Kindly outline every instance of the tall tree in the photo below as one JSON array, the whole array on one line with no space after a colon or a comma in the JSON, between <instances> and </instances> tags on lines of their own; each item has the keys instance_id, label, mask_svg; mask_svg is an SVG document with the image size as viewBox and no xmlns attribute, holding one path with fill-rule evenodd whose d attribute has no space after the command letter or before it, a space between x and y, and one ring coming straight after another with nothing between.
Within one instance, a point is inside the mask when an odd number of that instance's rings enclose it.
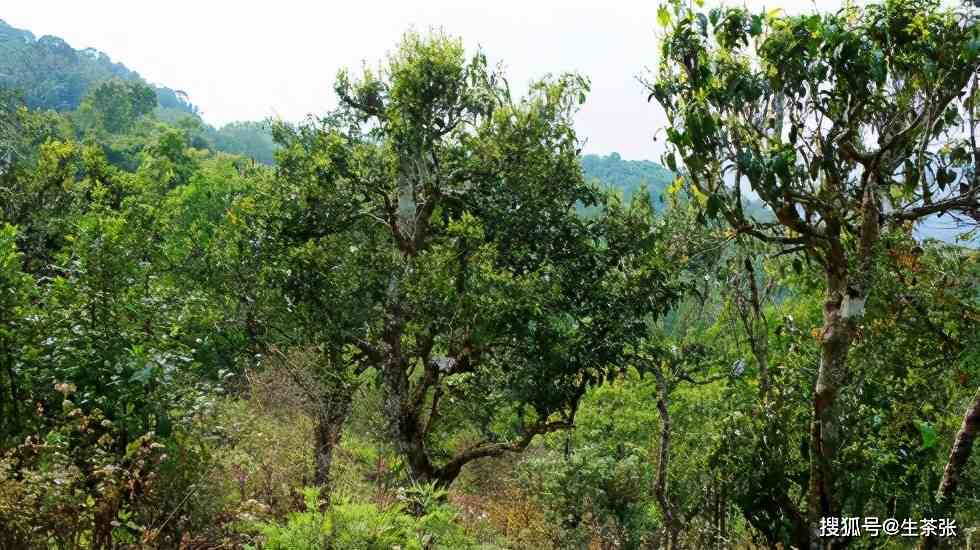
<instances>
[{"instance_id":1,"label":"tall tree","mask_svg":"<svg viewBox=\"0 0 980 550\"><path fill-rule=\"evenodd\" d=\"M820 518L840 516L840 499L847 483L837 466L842 430L838 397L848 384L848 352L856 336L871 288L871 271L882 244L882 230L933 215L958 215L966 223L978 215L980 153L976 145L980 26L975 12L967 8L946 8L932 0L890 0L864 7L850 6L832 14L785 17L776 12L754 15L741 8L714 9L706 14L676 2L660 7L659 18L667 28L658 76L649 89L668 114L669 167L683 163L686 183L702 201L707 217L722 216L737 231L800 253L823 268L825 276L824 324L820 332L821 358L812 401L808 511L812 548L847 546L847 539L820 539ZM747 186L776 214L776 222L761 221L745 213L742 194Z\"/></svg>"},{"instance_id":2,"label":"tall tree","mask_svg":"<svg viewBox=\"0 0 980 550\"><path fill-rule=\"evenodd\" d=\"M94 87L84 98L79 107L80 116L89 124L100 126L110 133L120 133L129 130L137 119L153 111L157 104L156 93L153 88L141 81L127 81L115 79L103 82Z\"/></svg>"},{"instance_id":3,"label":"tall tree","mask_svg":"<svg viewBox=\"0 0 980 550\"><path fill-rule=\"evenodd\" d=\"M605 215L585 219L577 214L577 205L595 206L602 197L582 179L571 118L587 92L587 82L570 74L532 84L526 98L514 99L502 74L489 68L481 52L467 59L462 42L437 34L425 36L409 33L378 71L366 70L357 79L342 71L335 86L342 106L333 116L295 129L278 128L280 174L286 193L296 198L283 209L285 233L304 268L291 271L292 287L306 303L315 303L323 313L325 355L378 373L391 442L404 458L412 478L450 484L471 460L524 450L536 435L571 426L580 397L589 386L602 381L609 368L623 365L623 344L644 334L644 319L663 310L674 294L657 251L659 244L648 199L628 207L608 203Z\"/></svg>"}]
</instances>

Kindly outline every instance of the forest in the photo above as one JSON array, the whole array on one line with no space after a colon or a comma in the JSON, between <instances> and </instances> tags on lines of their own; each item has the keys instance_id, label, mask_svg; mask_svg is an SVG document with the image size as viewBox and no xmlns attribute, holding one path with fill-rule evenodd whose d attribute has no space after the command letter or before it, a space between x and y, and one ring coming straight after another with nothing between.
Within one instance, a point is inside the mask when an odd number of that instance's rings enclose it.
<instances>
[{"instance_id":1,"label":"forest","mask_svg":"<svg viewBox=\"0 0 980 550\"><path fill-rule=\"evenodd\" d=\"M407 30L385 58L334 75L335 110L300 121L241 121L213 128L184 92L150 83L104 53L0 24L0 550L39 549L598 549L980 549L980 277L980 4L931 0L880 0L799 14L668 0L658 8L638 103L666 114L661 162L584 153L574 117L589 100L589 75L549 71L519 94L485 51L446 30ZM956 226L956 238L932 239L919 225L937 217Z\"/></svg>"}]
</instances>

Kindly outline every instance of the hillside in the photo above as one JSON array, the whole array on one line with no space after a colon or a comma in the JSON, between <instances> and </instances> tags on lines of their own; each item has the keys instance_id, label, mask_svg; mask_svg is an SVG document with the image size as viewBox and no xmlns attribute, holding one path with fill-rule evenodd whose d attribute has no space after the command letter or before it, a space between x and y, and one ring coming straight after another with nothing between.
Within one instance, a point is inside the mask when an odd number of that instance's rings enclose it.
<instances>
[{"instance_id":1,"label":"hillside","mask_svg":"<svg viewBox=\"0 0 980 550\"><path fill-rule=\"evenodd\" d=\"M92 48L76 49L61 38L53 36L36 37L29 31L15 28L0 19L0 87L20 90L28 106L34 109L65 111L76 109L87 91L99 82L116 78L127 80L144 80L139 73L112 59L108 54ZM583 170L587 179L595 178L608 185L621 188L627 200L640 186L647 185L655 199L673 179L670 172L659 164L645 160L623 160L617 152L606 156L588 154L582 157ZM249 121L231 123L219 129L205 128L211 146L222 151L249 156L262 163L271 164L275 148L267 124ZM199 110L182 91L155 85L159 106L158 115L167 122L175 123L181 118L190 115L198 118Z\"/></svg>"},{"instance_id":2,"label":"hillside","mask_svg":"<svg viewBox=\"0 0 980 550\"><path fill-rule=\"evenodd\" d=\"M75 49L61 38L53 36L36 37L29 31L15 28L0 19L0 88L17 90L28 107L39 110L70 111L77 109L86 95L99 83L115 79L146 82L139 73L112 59L109 55L93 48ZM194 144L209 149L244 155L266 164L273 163L274 144L267 123L254 121L233 122L219 128L205 124L201 118L199 108L191 102L185 92L160 85L149 83L156 91L158 106L155 111L157 117L168 124L193 129L200 140Z\"/></svg>"},{"instance_id":3,"label":"hillside","mask_svg":"<svg viewBox=\"0 0 980 550\"><path fill-rule=\"evenodd\" d=\"M590 154L583 155L581 161L584 175L588 180L597 179L605 185L621 189L624 197L627 201L641 187L646 186L654 200L655 205L659 208L661 204L658 198L675 177L671 172L657 163L647 160L625 160L618 153L614 152L605 156Z\"/></svg>"},{"instance_id":4,"label":"hillside","mask_svg":"<svg viewBox=\"0 0 980 550\"><path fill-rule=\"evenodd\" d=\"M143 80L138 73L113 60L105 53L92 48L77 50L62 39L54 36L44 36L37 38L29 31L15 28L0 19L0 87L17 89L21 91L28 106L36 109L71 110L77 108L87 91L96 83L115 78L127 80ZM155 86L160 107L196 115L197 107L190 103L183 92L162 86Z\"/></svg>"}]
</instances>

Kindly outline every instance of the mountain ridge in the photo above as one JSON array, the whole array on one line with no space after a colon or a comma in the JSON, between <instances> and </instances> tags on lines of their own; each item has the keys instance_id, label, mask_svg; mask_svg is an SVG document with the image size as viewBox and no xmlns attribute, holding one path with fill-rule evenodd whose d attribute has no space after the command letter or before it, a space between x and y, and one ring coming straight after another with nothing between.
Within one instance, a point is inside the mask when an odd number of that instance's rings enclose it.
<instances>
[{"instance_id":1,"label":"mountain ridge","mask_svg":"<svg viewBox=\"0 0 980 550\"><path fill-rule=\"evenodd\" d=\"M157 94L159 106L164 109L171 109L194 115L198 115L198 108L189 101L186 93L147 81L138 73L120 62L113 61L109 54L94 48L76 49L63 39L53 35L43 35L39 38L31 31L14 27L0 18L0 86L21 90L28 106L35 109L70 110L77 108L85 94L97 83L114 78L125 80L138 80L153 86Z\"/></svg>"}]
</instances>

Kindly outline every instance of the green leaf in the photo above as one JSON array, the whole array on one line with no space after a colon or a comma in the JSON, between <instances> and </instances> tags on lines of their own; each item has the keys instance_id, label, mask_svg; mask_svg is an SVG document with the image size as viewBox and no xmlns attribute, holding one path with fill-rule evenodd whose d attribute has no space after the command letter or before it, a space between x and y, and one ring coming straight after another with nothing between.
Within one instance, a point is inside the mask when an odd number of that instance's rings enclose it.
<instances>
[{"instance_id":1,"label":"green leaf","mask_svg":"<svg viewBox=\"0 0 980 550\"><path fill-rule=\"evenodd\" d=\"M709 20L712 26L717 25L721 15L721 8L714 8L709 11Z\"/></svg>"},{"instance_id":2,"label":"green leaf","mask_svg":"<svg viewBox=\"0 0 980 550\"><path fill-rule=\"evenodd\" d=\"M719 195L713 192L708 198L706 209L706 213L709 218L714 219L717 217L719 211L723 206L723 202Z\"/></svg>"},{"instance_id":3,"label":"green leaf","mask_svg":"<svg viewBox=\"0 0 980 550\"><path fill-rule=\"evenodd\" d=\"M922 445L920 446L920 450L926 450L935 446L937 442L937 435L934 427L930 424L923 421L915 420L914 422L919 431L922 438Z\"/></svg>"},{"instance_id":4,"label":"green leaf","mask_svg":"<svg viewBox=\"0 0 980 550\"><path fill-rule=\"evenodd\" d=\"M707 31L708 21L705 15L699 12L696 16L698 23L699 32L703 36L707 36Z\"/></svg>"},{"instance_id":5,"label":"green leaf","mask_svg":"<svg viewBox=\"0 0 980 550\"><path fill-rule=\"evenodd\" d=\"M660 5L657 11L657 16L658 22L661 26L665 27L669 26L671 21L671 17L665 5Z\"/></svg>"},{"instance_id":6,"label":"green leaf","mask_svg":"<svg viewBox=\"0 0 980 550\"><path fill-rule=\"evenodd\" d=\"M133 382L138 382L144 385L148 384L152 377L154 368L153 365L146 365L141 369L137 371L131 376L130 381Z\"/></svg>"}]
</instances>

